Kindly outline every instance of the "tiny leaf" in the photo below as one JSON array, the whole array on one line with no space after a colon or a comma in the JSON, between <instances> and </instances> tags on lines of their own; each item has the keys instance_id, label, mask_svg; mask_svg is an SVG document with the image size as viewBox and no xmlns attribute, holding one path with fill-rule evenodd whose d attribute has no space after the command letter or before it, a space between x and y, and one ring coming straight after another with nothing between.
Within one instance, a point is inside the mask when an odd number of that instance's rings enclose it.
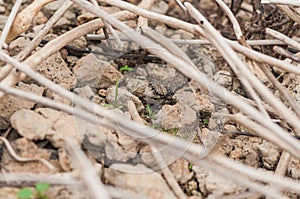
<instances>
[{"instance_id":1,"label":"tiny leaf","mask_svg":"<svg viewBox=\"0 0 300 199\"><path fill-rule=\"evenodd\" d=\"M28 188L23 188L17 193L17 197L21 199L28 199L32 198L33 194L32 190Z\"/></svg>"}]
</instances>

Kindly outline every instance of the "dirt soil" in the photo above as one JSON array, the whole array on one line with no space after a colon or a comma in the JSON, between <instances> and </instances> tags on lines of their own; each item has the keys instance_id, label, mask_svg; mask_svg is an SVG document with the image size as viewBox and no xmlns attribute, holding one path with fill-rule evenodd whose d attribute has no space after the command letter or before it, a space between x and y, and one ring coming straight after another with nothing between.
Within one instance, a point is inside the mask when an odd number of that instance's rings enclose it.
<instances>
[{"instance_id":1,"label":"dirt soil","mask_svg":"<svg viewBox=\"0 0 300 199\"><path fill-rule=\"evenodd\" d=\"M39 64L33 69L63 87L112 111L112 113L129 117L128 108L128 101L133 101L139 114L146 125L165 133L196 143L210 146L217 143L212 140L213 135L222 141L218 143L217 152L234 160L258 169L275 171L282 151L279 147L261 138L253 136L252 132L226 118L227 114L238 113L236 109L224 103L214 96L203 93L192 81L170 65L141 48L135 42L125 41L122 48L113 40L96 41L84 37L80 37ZM108 189L115 194L114 198L176 198L161 169L151 154L151 147L143 142L137 141L123 133L89 123L79 118L37 103L6 95L0 99L0 124L1 136L6 138L19 157L36 159L32 161L21 161L14 159L3 142L0 149L0 161L1 173L14 173L45 174L61 176L75 172L68 153L63 148L61 138L74 137L98 171L99 177ZM195 199L208 198L232 198L236 195L246 194L244 198L265 198L253 193L246 188L203 169L180 157L165 157L166 163L186 197ZM276 7L271 5L262 6L258 1L234 1L226 1L234 13L247 40L266 39L265 27L272 28L290 37L298 36L299 24L297 25ZM210 45L195 45L179 44L180 48L186 53L201 71L228 90L245 97L249 95L229 66L216 49ZM16 55L27 45L64 1L56 1L47 5L38 13L28 31L11 42L7 50L10 56ZM221 9L213 0L189 0L212 24L224 37L234 40L236 39L230 22ZM50 40L96 17L77 6L73 5L51 30L37 49L42 47ZM82 184L74 185L53 180L45 194L48 198L63 199L90 198L88 191ZM32 79L28 77L16 85L16 88L34 93L70 105L80 107L52 92ZM196 22L177 6L174 0L156 1L151 10L193 23ZM18 198L17 194L22 188L27 187L36 192L34 187L35 181L10 181L9 185L2 180L0 188L0 198ZM201 39L183 30L176 30L166 25L149 20L149 26L171 39ZM0 5L0 29L2 30L15 0L1 0ZM292 158L286 170L286 176L296 180L300 180L300 161ZM272 50L272 46L255 46L256 50L277 58L284 58ZM283 84L293 89L298 81L292 81L290 76L281 76ZM290 198L299 198L300 195L291 191L286 191L285 195ZM112 14L120 9L99 4ZM136 19L126 22L130 27L135 27L137 23ZM49 169L40 159L46 160L55 168ZM27 0L22 4L21 10L33 1ZM246 10L244 5L248 5L253 11ZM137 5L139 2L127 1ZM102 29L97 33L103 33Z\"/></svg>"}]
</instances>

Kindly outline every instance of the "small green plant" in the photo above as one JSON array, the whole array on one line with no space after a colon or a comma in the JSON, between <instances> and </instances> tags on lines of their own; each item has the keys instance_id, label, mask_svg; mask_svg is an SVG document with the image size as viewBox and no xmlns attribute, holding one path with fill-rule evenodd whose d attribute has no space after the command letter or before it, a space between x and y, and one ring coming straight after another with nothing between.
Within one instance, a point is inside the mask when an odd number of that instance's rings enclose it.
<instances>
[{"instance_id":1,"label":"small green plant","mask_svg":"<svg viewBox=\"0 0 300 199\"><path fill-rule=\"evenodd\" d=\"M152 110L150 106L147 104L146 106L146 110L148 114L148 115L151 119L155 120L155 115Z\"/></svg>"},{"instance_id":2,"label":"small green plant","mask_svg":"<svg viewBox=\"0 0 300 199\"><path fill-rule=\"evenodd\" d=\"M35 186L37 193L38 198L43 199L47 199L47 195L46 197L45 192L49 187L49 183L45 183L41 182L42 183L37 183Z\"/></svg>"},{"instance_id":3,"label":"small green plant","mask_svg":"<svg viewBox=\"0 0 300 199\"><path fill-rule=\"evenodd\" d=\"M133 69L134 68L127 66L129 65L125 65L118 70L122 72L125 74L128 72L126 71L132 71Z\"/></svg>"},{"instance_id":4,"label":"small green plant","mask_svg":"<svg viewBox=\"0 0 300 199\"><path fill-rule=\"evenodd\" d=\"M118 93L119 85L119 81L117 78L116 83L115 95L113 104L104 104L104 107L111 107L119 109L122 109L123 107L122 105L118 105Z\"/></svg>"},{"instance_id":5,"label":"small green plant","mask_svg":"<svg viewBox=\"0 0 300 199\"><path fill-rule=\"evenodd\" d=\"M209 121L208 119L203 119L203 123L204 125L208 125Z\"/></svg>"},{"instance_id":6,"label":"small green plant","mask_svg":"<svg viewBox=\"0 0 300 199\"><path fill-rule=\"evenodd\" d=\"M17 197L20 199L29 199L33 198L33 191L31 189L27 188L23 188L17 193Z\"/></svg>"},{"instance_id":7,"label":"small green plant","mask_svg":"<svg viewBox=\"0 0 300 199\"><path fill-rule=\"evenodd\" d=\"M191 163L188 164L188 169L191 170L192 170L193 166L193 164Z\"/></svg>"},{"instance_id":8,"label":"small green plant","mask_svg":"<svg viewBox=\"0 0 300 199\"><path fill-rule=\"evenodd\" d=\"M36 198L41 199L45 199L49 198L45 195L45 192L49 187L50 186L49 183L39 182L41 183L36 183L35 186ZM17 197L20 199L30 199L34 198L34 191L28 188L23 188L17 193Z\"/></svg>"},{"instance_id":9,"label":"small green plant","mask_svg":"<svg viewBox=\"0 0 300 199\"><path fill-rule=\"evenodd\" d=\"M173 127L175 128L171 128L167 129L163 128L162 130L167 133L172 135L177 136L179 131L179 128Z\"/></svg>"}]
</instances>

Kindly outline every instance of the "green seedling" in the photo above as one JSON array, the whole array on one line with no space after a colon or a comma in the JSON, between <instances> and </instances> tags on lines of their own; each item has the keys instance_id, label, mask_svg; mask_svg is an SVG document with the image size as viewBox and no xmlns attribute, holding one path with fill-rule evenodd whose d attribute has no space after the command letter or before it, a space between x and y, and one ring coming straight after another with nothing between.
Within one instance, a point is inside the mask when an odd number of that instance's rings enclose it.
<instances>
[{"instance_id":1,"label":"green seedling","mask_svg":"<svg viewBox=\"0 0 300 199\"><path fill-rule=\"evenodd\" d=\"M49 183L45 183L41 182L42 183L37 183L35 186L37 193L38 198L43 199L47 199L47 195L46 197L45 192L49 187Z\"/></svg>"},{"instance_id":2,"label":"green seedling","mask_svg":"<svg viewBox=\"0 0 300 199\"><path fill-rule=\"evenodd\" d=\"M35 184L35 189L36 195L38 199L47 199L47 195L46 197L45 192L49 187L50 186L49 183L45 183L41 182ZM23 188L17 193L17 197L20 199L30 199L34 198L34 191L28 188Z\"/></svg>"},{"instance_id":3,"label":"green seedling","mask_svg":"<svg viewBox=\"0 0 300 199\"><path fill-rule=\"evenodd\" d=\"M147 112L149 117L154 120L155 120L155 115L152 110L151 108L147 103L146 108Z\"/></svg>"},{"instance_id":4,"label":"green seedling","mask_svg":"<svg viewBox=\"0 0 300 199\"><path fill-rule=\"evenodd\" d=\"M33 191L31 189L27 188L23 188L17 193L17 197L20 199L29 199L33 198Z\"/></svg>"},{"instance_id":5,"label":"green seedling","mask_svg":"<svg viewBox=\"0 0 300 199\"><path fill-rule=\"evenodd\" d=\"M203 119L203 123L204 125L208 125L209 121L208 119Z\"/></svg>"},{"instance_id":6,"label":"green seedling","mask_svg":"<svg viewBox=\"0 0 300 199\"><path fill-rule=\"evenodd\" d=\"M188 164L188 169L191 170L192 170L193 166L193 164L191 163Z\"/></svg>"},{"instance_id":7,"label":"green seedling","mask_svg":"<svg viewBox=\"0 0 300 199\"><path fill-rule=\"evenodd\" d=\"M118 70L122 72L125 74L128 72L126 71L132 71L133 69L134 68L127 66L129 65L125 65Z\"/></svg>"},{"instance_id":8,"label":"green seedling","mask_svg":"<svg viewBox=\"0 0 300 199\"><path fill-rule=\"evenodd\" d=\"M116 83L116 87L115 92L114 103L112 104L104 104L104 107L110 107L108 108L114 107L112 108L122 109L123 107L122 105L118 105L118 93L119 85L119 81L117 78Z\"/></svg>"}]
</instances>

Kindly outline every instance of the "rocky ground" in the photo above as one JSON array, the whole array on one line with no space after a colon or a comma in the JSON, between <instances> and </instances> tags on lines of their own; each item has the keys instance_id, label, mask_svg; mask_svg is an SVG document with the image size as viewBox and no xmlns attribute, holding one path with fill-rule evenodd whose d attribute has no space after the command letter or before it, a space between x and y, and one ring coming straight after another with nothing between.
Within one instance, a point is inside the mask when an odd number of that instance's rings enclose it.
<instances>
[{"instance_id":1,"label":"rocky ground","mask_svg":"<svg viewBox=\"0 0 300 199\"><path fill-rule=\"evenodd\" d=\"M33 69L57 84L110 110L111 114L115 114L130 118L128 102L132 101L145 125L158 130L162 133L178 137L208 147L217 145L217 152L236 161L260 170L275 171L283 152L277 145L256 136L248 129L228 119L227 115L237 113L237 109L225 103L215 96L201 91L194 82L169 64L141 48L135 42L125 41L125 47L119 47L114 40L96 41L84 36L75 40L49 57ZM36 102L29 101L7 95L0 100L0 120L1 136L6 138L17 155L24 158L35 158L35 161L20 161L15 158L4 144L1 145L0 167L2 173L57 174L72 174L74 168L61 140L72 137L76 139L90 160L95 166L102 181L115 198L178 198L160 167L151 154L151 146L136 140L121 132L89 123L82 119ZM179 156L166 158L166 162L169 168L185 197L194 199L209 198L265 198L249 189L196 165ZM265 32L266 27L275 29L290 37L299 37L299 26L273 5L260 6L259 1L245 1L227 1L240 24L246 38L250 40L268 38ZM200 70L213 80L235 94L247 98L249 94L218 51L211 45L177 44ZM45 6L35 17L28 31L9 43L7 52L11 56L16 56L26 47L64 1L56 1ZM52 28L36 50L42 48L47 42L84 23L95 18L95 16L74 4ZM213 0L197 1L189 1L204 14L214 27L218 29L225 38L236 40L230 22L221 9ZM82 184L76 185L53 182L44 194L49 198L90 198L89 193ZM69 105L80 106L60 96L31 78L27 77L16 85L16 88ZM35 191L34 184L36 180L6 181L1 178L0 198L18 198L18 192L26 186ZM174 1L156 1L150 10L163 14L194 23L196 22L178 7ZM195 40L200 38L181 29L174 29L164 24L150 20L148 26L171 39ZM281 83L293 93L292 97L298 102L298 88L299 76L286 73L279 77ZM300 180L300 161L292 157L287 166L285 175L294 180ZM4 27L14 1L2 0L0 4L0 30ZM282 60L284 58L272 50L272 46L255 46L254 49ZM115 13L121 9L100 4L108 13ZM283 193L290 198L299 198L299 193L287 190ZM125 21L131 27L136 27L137 19ZM40 159L46 160L55 168L49 169ZM33 1L27 0L22 5L22 9ZM255 11L264 9L261 15ZM276 95L280 96L276 89L272 89ZM102 29L97 32L102 35ZM223 140L217 144L217 139ZM128 1L135 4L139 2ZM292 130L288 125L286 129Z\"/></svg>"}]
</instances>

